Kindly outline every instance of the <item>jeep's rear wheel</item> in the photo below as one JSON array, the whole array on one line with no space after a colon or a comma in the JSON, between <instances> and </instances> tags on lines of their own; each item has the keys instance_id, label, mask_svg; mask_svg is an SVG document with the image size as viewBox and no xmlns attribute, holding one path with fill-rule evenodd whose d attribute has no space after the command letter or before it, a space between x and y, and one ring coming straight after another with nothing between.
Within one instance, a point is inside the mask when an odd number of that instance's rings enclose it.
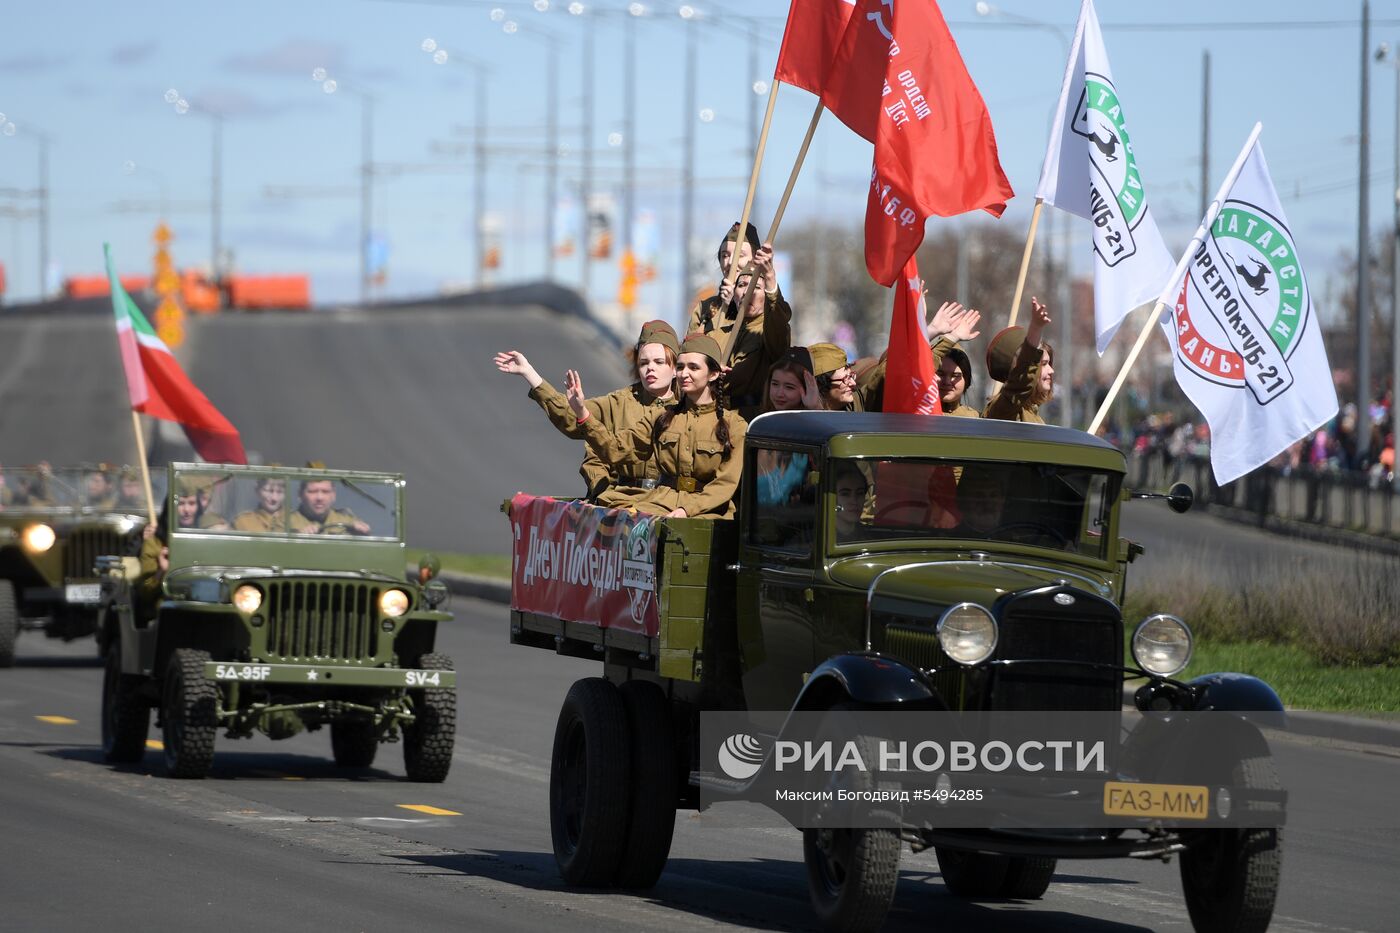
<instances>
[{"instance_id":1,"label":"jeep's rear wheel","mask_svg":"<svg viewBox=\"0 0 1400 933\"><path fill-rule=\"evenodd\" d=\"M669 706L663 691L654 683L634 679L623 684L618 688L628 717L632 791L630 798L627 838L615 882L621 888L649 888L654 886L666 864L673 835L677 803L676 762Z\"/></svg>"},{"instance_id":2,"label":"jeep's rear wheel","mask_svg":"<svg viewBox=\"0 0 1400 933\"><path fill-rule=\"evenodd\" d=\"M1006 883L1010 860L1007 856L953 849L936 846L935 850L940 870L945 886L955 895L968 898L989 898L1001 896Z\"/></svg>"},{"instance_id":3,"label":"jeep's rear wheel","mask_svg":"<svg viewBox=\"0 0 1400 933\"><path fill-rule=\"evenodd\" d=\"M1276 900L1281 862L1281 835L1277 828L1201 830L1180 858L1180 870L1188 912L1196 933L1250 933L1267 929ZM1266 755L1241 759L1234 768L1232 782L1245 788L1275 790L1281 785L1272 759Z\"/></svg>"},{"instance_id":4,"label":"jeep's rear wheel","mask_svg":"<svg viewBox=\"0 0 1400 933\"><path fill-rule=\"evenodd\" d=\"M137 696L138 679L121 673L120 642L114 638L108 643L105 655L102 694L102 744L104 760L110 763L136 763L144 757L149 726L150 707Z\"/></svg>"},{"instance_id":5,"label":"jeep's rear wheel","mask_svg":"<svg viewBox=\"0 0 1400 933\"><path fill-rule=\"evenodd\" d=\"M368 768L373 764L378 748L378 735L373 723L360 720L345 720L331 723L330 731L333 756L336 766L346 768Z\"/></svg>"},{"instance_id":6,"label":"jeep's rear wheel","mask_svg":"<svg viewBox=\"0 0 1400 933\"><path fill-rule=\"evenodd\" d=\"M19 619L18 608L12 581L0 580L0 668L7 668L13 666L17 639L19 630Z\"/></svg>"},{"instance_id":7,"label":"jeep's rear wheel","mask_svg":"<svg viewBox=\"0 0 1400 933\"><path fill-rule=\"evenodd\" d=\"M178 778L204 778L212 765L218 719L219 694L215 684L204 676L204 665L211 659L208 652L191 649L177 649L171 656L166 669L162 694L162 722L165 765L170 776Z\"/></svg>"},{"instance_id":8,"label":"jeep's rear wheel","mask_svg":"<svg viewBox=\"0 0 1400 933\"><path fill-rule=\"evenodd\" d=\"M824 929L846 931L878 930L882 926L890 907L897 884L901 842L897 831L886 829L806 829L803 834L803 845L812 905Z\"/></svg>"},{"instance_id":9,"label":"jeep's rear wheel","mask_svg":"<svg viewBox=\"0 0 1400 933\"><path fill-rule=\"evenodd\" d=\"M448 688L428 688L408 692L413 704L415 722L404 727L403 757L407 776L413 782L439 783L445 780L450 768L455 740L456 710L456 690ZM423 670L453 671L452 659L442 654L431 653L421 656L417 666Z\"/></svg>"},{"instance_id":10,"label":"jeep's rear wheel","mask_svg":"<svg viewBox=\"0 0 1400 933\"><path fill-rule=\"evenodd\" d=\"M584 678L572 684L559 714L553 746L550 782L550 821L554 853L563 881L574 886L607 886L617 878L628 840L629 801L632 795L631 748L627 707L618 688L602 678Z\"/></svg>"},{"instance_id":11,"label":"jeep's rear wheel","mask_svg":"<svg viewBox=\"0 0 1400 933\"><path fill-rule=\"evenodd\" d=\"M1046 857L1014 857L1009 857L1006 874L1001 887L1001 894L1005 897L1019 899L1040 899L1049 887L1057 866L1057 859Z\"/></svg>"}]
</instances>

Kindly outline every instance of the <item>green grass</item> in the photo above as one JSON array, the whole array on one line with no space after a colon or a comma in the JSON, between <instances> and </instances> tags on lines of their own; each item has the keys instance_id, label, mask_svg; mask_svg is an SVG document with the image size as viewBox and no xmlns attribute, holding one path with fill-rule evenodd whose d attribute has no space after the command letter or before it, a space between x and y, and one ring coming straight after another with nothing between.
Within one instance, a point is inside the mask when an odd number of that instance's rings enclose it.
<instances>
[{"instance_id":1,"label":"green grass","mask_svg":"<svg viewBox=\"0 0 1400 933\"><path fill-rule=\"evenodd\" d=\"M443 571L508 580L511 573L511 555L490 554L486 555L464 555L441 551L433 551L440 560ZM410 547L406 549L408 564L415 567L426 549Z\"/></svg>"}]
</instances>

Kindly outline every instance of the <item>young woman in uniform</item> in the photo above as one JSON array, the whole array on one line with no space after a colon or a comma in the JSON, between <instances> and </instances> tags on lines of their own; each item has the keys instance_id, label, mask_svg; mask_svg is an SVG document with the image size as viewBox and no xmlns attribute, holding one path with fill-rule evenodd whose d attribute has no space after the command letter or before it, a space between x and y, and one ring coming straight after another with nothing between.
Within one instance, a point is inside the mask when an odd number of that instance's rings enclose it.
<instances>
[{"instance_id":1,"label":"young woman in uniform","mask_svg":"<svg viewBox=\"0 0 1400 933\"><path fill-rule=\"evenodd\" d=\"M1038 413L1040 407L1051 400L1053 393L1053 347L1041 340L1044 329L1051 321L1047 308L1032 296L1032 311L1027 328L1009 327L997 334L988 347L987 364L992 380L1003 383L985 409L982 417L1043 424L1044 420Z\"/></svg>"},{"instance_id":2,"label":"young woman in uniform","mask_svg":"<svg viewBox=\"0 0 1400 933\"><path fill-rule=\"evenodd\" d=\"M823 410L825 405L812 371L810 352L804 347L794 347L781 359L770 367L764 412L808 410ZM760 505L778 505L786 502L807 473L809 462L808 456L786 451L763 448L756 455L757 500Z\"/></svg>"}]
</instances>

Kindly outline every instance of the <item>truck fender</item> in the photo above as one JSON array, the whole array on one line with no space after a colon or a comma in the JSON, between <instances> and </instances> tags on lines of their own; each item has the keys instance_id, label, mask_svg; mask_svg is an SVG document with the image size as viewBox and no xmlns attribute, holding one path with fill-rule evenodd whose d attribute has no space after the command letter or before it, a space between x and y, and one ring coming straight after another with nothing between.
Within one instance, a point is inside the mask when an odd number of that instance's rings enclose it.
<instances>
[{"instance_id":1,"label":"truck fender","mask_svg":"<svg viewBox=\"0 0 1400 933\"><path fill-rule=\"evenodd\" d=\"M872 652L835 655L823 662L810 674L794 706L794 711L821 710L848 699L862 705L887 706L917 705L940 710L946 707L921 672L899 661Z\"/></svg>"},{"instance_id":2,"label":"truck fender","mask_svg":"<svg viewBox=\"0 0 1400 933\"><path fill-rule=\"evenodd\" d=\"M1189 684L1197 694L1196 710L1284 713L1284 705L1272 687L1262 680L1246 674L1230 672L1222 672L1202 676L1191 680Z\"/></svg>"}]
</instances>

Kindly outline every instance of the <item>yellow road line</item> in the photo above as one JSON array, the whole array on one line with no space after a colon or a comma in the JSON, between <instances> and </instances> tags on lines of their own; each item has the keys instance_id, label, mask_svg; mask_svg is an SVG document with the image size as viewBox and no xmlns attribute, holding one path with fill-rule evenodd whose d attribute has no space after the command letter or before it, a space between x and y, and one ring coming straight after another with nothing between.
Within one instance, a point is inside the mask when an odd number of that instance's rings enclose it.
<instances>
[{"instance_id":1,"label":"yellow road line","mask_svg":"<svg viewBox=\"0 0 1400 933\"><path fill-rule=\"evenodd\" d=\"M62 716L54 715L38 715L34 717L40 721L52 724L63 725L70 725L77 724L77 720Z\"/></svg>"},{"instance_id":2,"label":"yellow road line","mask_svg":"<svg viewBox=\"0 0 1400 933\"><path fill-rule=\"evenodd\" d=\"M303 776L289 775L285 775L280 779L287 781L304 781L305 777Z\"/></svg>"},{"instance_id":3,"label":"yellow road line","mask_svg":"<svg viewBox=\"0 0 1400 933\"><path fill-rule=\"evenodd\" d=\"M448 816L459 816L463 814L456 811L434 807L429 805L417 804L397 804L399 808L420 812L431 815Z\"/></svg>"},{"instance_id":4,"label":"yellow road line","mask_svg":"<svg viewBox=\"0 0 1400 933\"><path fill-rule=\"evenodd\" d=\"M150 749L157 750L163 750L164 746L162 741L154 739L145 739L145 746Z\"/></svg>"}]
</instances>

